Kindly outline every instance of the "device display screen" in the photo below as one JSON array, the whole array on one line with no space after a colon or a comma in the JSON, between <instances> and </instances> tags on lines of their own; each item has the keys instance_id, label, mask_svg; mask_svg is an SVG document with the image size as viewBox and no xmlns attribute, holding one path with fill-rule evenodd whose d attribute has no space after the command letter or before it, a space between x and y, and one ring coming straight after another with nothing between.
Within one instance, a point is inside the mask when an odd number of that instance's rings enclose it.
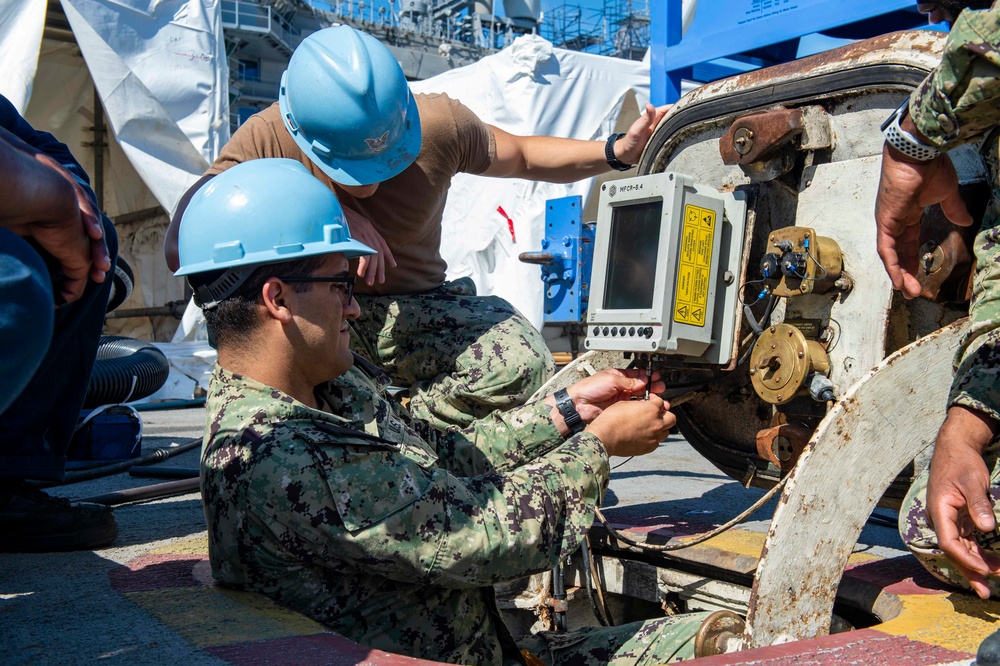
<instances>
[{"instance_id":1,"label":"device display screen","mask_svg":"<svg viewBox=\"0 0 1000 666\"><path fill-rule=\"evenodd\" d=\"M603 308L613 310L642 310L652 308L655 283L655 272L663 204L661 200L614 207L612 211L607 270Z\"/></svg>"}]
</instances>

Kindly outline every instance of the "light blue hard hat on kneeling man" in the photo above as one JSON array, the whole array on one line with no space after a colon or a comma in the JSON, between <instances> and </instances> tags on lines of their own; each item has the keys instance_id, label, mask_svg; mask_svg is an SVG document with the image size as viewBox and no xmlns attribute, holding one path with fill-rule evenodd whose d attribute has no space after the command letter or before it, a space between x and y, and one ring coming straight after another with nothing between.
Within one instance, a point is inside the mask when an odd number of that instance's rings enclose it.
<instances>
[{"instance_id":1,"label":"light blue hard hat on kneeling man","mask_svg":"<svg viewBox=\"0 0 1000 666\"><path fill-rule=\"evenodd\" d=\"M236 291L251 273L261 265L288 261L313 255L340 253L350 258L377 253L373 249L351 238L346 218L334 193L312 175L301 163L288 159L271 158L254 160L236 165L215 177L199 189L184 212L178 234L180 267L174 275L183 276L224 271L214 280L196 289L196 297L203 308L212 308Z\"/></svg>"}]
</instances>

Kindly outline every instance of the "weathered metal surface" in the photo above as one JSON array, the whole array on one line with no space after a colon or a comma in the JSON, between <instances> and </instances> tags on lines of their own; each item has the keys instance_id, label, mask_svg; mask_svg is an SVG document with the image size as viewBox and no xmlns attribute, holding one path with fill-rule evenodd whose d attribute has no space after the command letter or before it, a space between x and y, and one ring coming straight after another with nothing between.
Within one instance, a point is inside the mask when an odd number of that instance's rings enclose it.
<instances>
[{"instance_id":1,"label":"weathered metal surface","mask_svg":"<svg viewBox=\"0 0 1000 666\"><path fill-rule=\"evenodd\" d=\"M908 666L970 666L970 660L968 654L912 640L903 636L890 636L872 629L856 630L813 640L758 649L748 654L741 652L698 659L697 666L734 666L738 664L758 666L897 666L901 664Z\"/></svg>"},{"instance_id":2,"label":"weathered metal surface","mask_svg":"<svg viewBox=\"0 0 1000 666\"><path fill-rule=\"evenodd\" d=\"M916 277L921 286L921 298L941 302L965 301L969 299L974 261L972 244L977 230L976 224L969 227L955 227L945 216L938 204L927 208L921 221L920 250L919 268ZM973 219L981 219L985 205L989 197L989 188L983 180L976 180L962 185L962 193Z\"/></svg>"},{"instance_id":3,"label":"weathered metal surface","mask_svg":"<svg viewBox=\"0 0 1000 666\"><path fill-rule=\"evenodd\" d=\"M766 158L784 146L791 144L803 133L802 110L780 108L751 114L737 118L719 142L720 155L725 164L747 164Z\"/></svg>"},{"instance_id":4,"label":"weathered metal surface","mask_svg":"<svg viewBox=\"0 0 1000 666\"><path fill-rule=\"evenodd\" d=\"M952 356L967 325L963 319L894 353L849 390L822 421L790 477L773 518L756 576L749 608L746 641L751 648L821 636L828 632L837 586L861 530L879 498L897 473L932 441L944 416L947 392L952 378Z\"/></svg>"},{"instance_id":5,"label":"weathered metal surface","mask_svg":"<svg viewBox=\"0 0 1000 666\"><path fill-rule=\"evenodd\" d=\"M760 457L767 460L786 473L793 468L809 440L813 431L809 428L797 423L785 423L757 432L757 451Z\"/></svg>"}]
</instances>

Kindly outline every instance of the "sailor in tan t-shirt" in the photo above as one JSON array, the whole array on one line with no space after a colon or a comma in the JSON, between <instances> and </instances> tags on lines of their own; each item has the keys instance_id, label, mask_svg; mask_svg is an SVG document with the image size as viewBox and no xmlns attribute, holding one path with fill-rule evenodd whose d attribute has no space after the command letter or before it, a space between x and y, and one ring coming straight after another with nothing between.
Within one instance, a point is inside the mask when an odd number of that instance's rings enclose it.
<instances>
[{"instance_id":1,"label":"sailor in tan t-shirt","mask_svg":"<svg viewBox=\"0 0 1000 666\"><path fill-rule=\"evenodd\" d=\"M296 50L282 79L279 102L245 121L204 176L182 198L168 232L165 250L169 267L176 268L176 240L180 217L191 195L214 176L239 163L254 159L280 157L298 160L339 196L353 236L379 253L359 260L357 292L363 315L351 325L357 351L382 367L397 384L410 388L410 412L440 428L465 425L494 411L521 405L554 373L554 363L540 333L511 305L497 296L478 296L469 277L446 283L446 264L440 253L443 212L452 176L462 173L568 183L634 164L666 109L649 106L628 132L605 143L538 136L515 136L483 122L463 104L442 94L411 95L398 62L378 40L344 25L313 32Z\"/></svg>"}]
</instances>

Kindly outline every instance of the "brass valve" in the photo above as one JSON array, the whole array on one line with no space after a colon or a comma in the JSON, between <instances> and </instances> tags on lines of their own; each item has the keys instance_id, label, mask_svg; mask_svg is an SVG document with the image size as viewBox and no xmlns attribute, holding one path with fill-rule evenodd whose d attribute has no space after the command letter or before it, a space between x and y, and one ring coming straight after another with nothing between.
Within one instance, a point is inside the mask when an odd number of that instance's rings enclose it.
<instances>
[{"instance_id":1,"label":"brass valve","mask_svg":"<svg viewBox=\"0 0 1000 666\"><path fill-rule=\"evenodd\" d=\"M830 238L819 236L810 228L792 226L773 231L769 234L768 243L772 251L768 256L776 256L778 265L776 274L764 276L779 278L779 283L772 288L772 293L779 297L789 297L812 293L820 294L841 285L840 279L843 271L843 255L837 242Z\"/></svg>"},{"instance_id":2,"label":"brass valve","mask_svg":"<svg viewBox=\"0 0 1000 666\"><path fill-rule=\"evenodd\" d=\"M830 364L828 355L820 343L809 339L796 327L786 324L776 324L765 330L759 337L751 353L749 373L754 390L765 401L772 404L784 404L796 396L808 392L807 379L812 373L829 374Z\"/></svg>"}]
</instances>

